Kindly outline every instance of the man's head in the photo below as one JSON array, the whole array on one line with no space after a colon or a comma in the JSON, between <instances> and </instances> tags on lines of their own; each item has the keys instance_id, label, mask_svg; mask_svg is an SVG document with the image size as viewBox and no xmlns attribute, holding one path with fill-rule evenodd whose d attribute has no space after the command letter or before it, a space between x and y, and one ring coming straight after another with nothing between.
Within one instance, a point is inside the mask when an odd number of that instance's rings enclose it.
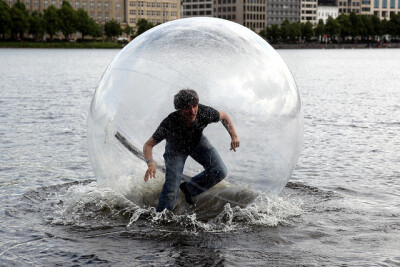
<instances>
[{"instance_id":1,"label":"man's head","mask_svg":"<svg viewBox=\"0 0 400 267\"><path fill-rule=\"evenodd\" d=\"M195 90L189 89L182 89L184 90L180 90L174 97L174 106L176 110L180 110L188 108L191 106L197 106L199 102L199 98Z\"/></svg>"},{"instance_id":2,"label":"man's head","mask_svg":"<svg viewBox=\"0 0 400 267\"><path fill-rule=\"evenodd\" d=\"M197 94L195 90L189 89L183 89L185 90L180 90L174 97L174 103L175 109L180 111L185 121L190 122L190 123L195 121L197 115L199 99Z\"/></svg>"}]
</instances>

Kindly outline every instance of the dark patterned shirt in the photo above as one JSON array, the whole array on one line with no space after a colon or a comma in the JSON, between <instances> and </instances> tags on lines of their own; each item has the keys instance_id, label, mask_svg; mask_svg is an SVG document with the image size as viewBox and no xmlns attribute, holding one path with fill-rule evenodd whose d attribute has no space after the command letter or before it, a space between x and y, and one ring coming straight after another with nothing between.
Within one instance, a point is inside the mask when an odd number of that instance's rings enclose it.
<instances>
[{"instance_id":1,"label":"dark patterned shirt","mask_svg":"<svg viewBox=\"0 0 400 267\"><path fill-rule=\"evenodd\" d=\"M195 121L188 127L181 114L180 111L176 111L169 114L161 123L152 136L153 140L158 143L165 139L172 147L174 149L185 154L190 154L198 144L202 136L202 132L208 124L220 121L220 115L218 111L211 107L199 104L198 107L198 112Z\"/></svg>"}]
</instances>

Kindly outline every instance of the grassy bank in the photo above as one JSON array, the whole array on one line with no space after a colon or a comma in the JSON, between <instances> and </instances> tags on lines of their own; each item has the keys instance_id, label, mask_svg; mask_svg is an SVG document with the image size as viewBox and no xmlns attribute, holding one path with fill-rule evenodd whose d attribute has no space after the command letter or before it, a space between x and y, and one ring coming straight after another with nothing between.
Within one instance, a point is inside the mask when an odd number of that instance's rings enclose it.
<instances>
[{"instance_id":1,"label":"grassy bank","mask_svg":"<svg viewBox=\"0 0 400 267\"><path fill-rule=\"evenodd\" d=\"M122 48L125 44L118 43L114 42L104 42L98 41L100 42L0 42L0 48L94 48L101 49Z\"/></svg>"}]
</instances>

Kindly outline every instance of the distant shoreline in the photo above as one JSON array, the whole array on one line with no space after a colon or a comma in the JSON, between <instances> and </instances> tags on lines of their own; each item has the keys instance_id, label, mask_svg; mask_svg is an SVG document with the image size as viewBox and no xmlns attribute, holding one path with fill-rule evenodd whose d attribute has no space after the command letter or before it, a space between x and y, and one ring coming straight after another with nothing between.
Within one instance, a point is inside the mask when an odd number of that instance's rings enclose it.
<instances>
[{"instance_id":1,"label":"distant shoreline","mask_svg":"<svg viewBox=\"0 0 400 267\"><path fill-rule=\"evenodd\" d=\"M16 42L0 41L0 48L38 48L81 49L120 49L128 44L113 42L48 42ZM368 44L364 43L352 44L335 44L313 43L308 43L306 44L271 44L272 47L276 49L354 49L377 48L400 48L400 43L395 43L383 44L379 46L377 43Z\"/></svg>"},{"instance_id":2,"label":"distant shoreline","mask_svg":"<svg viewBox=\"0 0 400 267\"><path fill-rule=\"evenodd\" d=\"M44 48L77 49L87 48L88 49L119 49L123 48L126 44L114 42L100 42L102 41L96 42L58 42L60 41L52 42L36 42L32 41L18 42L19 41L12 42L4 41L0 41L0 48Z\"/></svg>"},{"instance_id":3,"label":"distant shoreline","mask_svg":"<svg viewBox=\"0 0 400 267\"><path fill-rule=\"evenodd\" d=\"M272 44L270 45L276 49L361 49L382 48L400 48L400 43L391 43L378 45L377 43L373 43L369 44L365 43L351 44L346 43L340 44L334 44L314 43L310 43L306 44Z\"/></svg>"}]
</instances>

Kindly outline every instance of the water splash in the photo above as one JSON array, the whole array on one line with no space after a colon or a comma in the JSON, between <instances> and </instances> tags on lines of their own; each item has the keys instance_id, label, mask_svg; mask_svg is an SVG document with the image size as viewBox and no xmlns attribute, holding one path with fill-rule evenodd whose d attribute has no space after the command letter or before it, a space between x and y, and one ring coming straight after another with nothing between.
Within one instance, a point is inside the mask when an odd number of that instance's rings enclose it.
<instances>
[{"instance_id":1,"label":"water splash","mask_svg":"<svg viewBox=\"0 0 400 267\"><path fill-rule=\"evenodd\" d=\"M140 207L123 195L115 191L110 188L98 187L96 182L85 185L73 185L64 194L59 196L62 203L54 213L51 223L59 225L70 225L88 228L101 228L117 226L125 226L129 228L134 226L141 221L145 221L150 227L157 227L164 229L173 229L177 227L186 231L195 233L199 231L213 232L218 231L233 231L244 227L259 226L275 227L280 224L288 223L292 217L302 215L301 203L287 197L270 197L264 194L258 195L253 202L245 207L227 203L212 217L206 215L207 211L200 209L188 209L184 211L172 212L166 210L160 213L156 212L154 207Z\"/></svg>"}]
</instances>

